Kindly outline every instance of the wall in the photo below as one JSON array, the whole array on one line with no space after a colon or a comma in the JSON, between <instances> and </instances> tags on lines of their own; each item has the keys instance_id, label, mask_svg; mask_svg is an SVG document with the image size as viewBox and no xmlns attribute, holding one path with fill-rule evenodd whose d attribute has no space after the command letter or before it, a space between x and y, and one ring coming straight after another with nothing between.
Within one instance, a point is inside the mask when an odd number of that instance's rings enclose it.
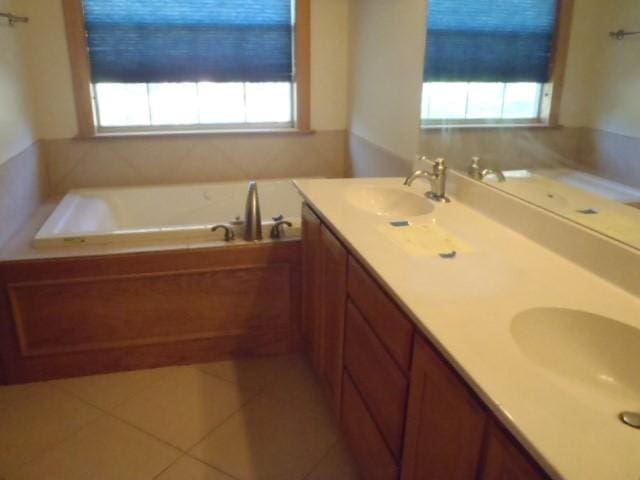
<instances>
[{"instance_id":1,"label":"wall","mask_svg":"<svg viewBox=\"0 0 640 480\"><path fill-rule=\"evenodd\" d=\"M0 165L22 151L34 142L34 135L30 107L25 84L25 74L22 61L23 53L19 39L22 25L13 28L9 27L5 19L0 19L0 158ZM0 11L20 11L13 6L18 2L6 0L0 0Z\"/></svg>"},{"instance_id":2,"label":"wall","mask_svg":"<svg viewBox=\"0 0 640 480\"><path fill-rule=\"evenodd\" d=\"M34 137L33 118L29 96L25 84L25 72L23 66L25 51L21 41L25 30L25 25L20 24L13 28L9 27L5 19L0 19L0 246L24 223L46 195L46 176ZM10 11L22 14L20 1L0 0L0 11Z\"/></svg>"},{"instance_id":3,"label":"wall","mask_svg":"<svg viewBox=\"0 0 640 480\"><path fill-rule=\"evenodd\" d=\"M254 178L309 176L342 176L344 172L347 116L348 4L345 0L312 0L311 53L311 126L318 131L313 135L212 135L76 140L77 128L61 0L20 0L22 10L32 17L26 42L29 53L26 62L37 120L37 130L51 175L50 181L53 193L61 193L71 188L118 185L202 181L215 181Z\"/></svg>"},{"instance_id":4,"label":"wall","mask_svg":"<svg viewBox=\"0 0 640 480\"><path fill-rule=\"evenodd\" d=\"M574 161L581 168L631 186L640 187L640 162L637 158L637 153L640 149L640 96L637 89L640 84L640 64L638 60L640 37L628 37L622 41L610 39L608 33L623 28L634 31L640 23L640 6L636 0L617 0L613 2L602 2L598 0L576 0L561 113L562 125L581 127L581 136L574 152Z\"/></svg>"},{"instance_id":5,"label":"wall","mask_svg":"<svg viewBox=\"0 0 640 480\"><path fill-rule=\"evenodd\" d=\"M350 15L350 134L351 173L356 176L404 175L410 167L418 147L420 102L426 22L426 0L405 0L397 3L384 0L352 0Z\"/></svg>"}]
</instances>

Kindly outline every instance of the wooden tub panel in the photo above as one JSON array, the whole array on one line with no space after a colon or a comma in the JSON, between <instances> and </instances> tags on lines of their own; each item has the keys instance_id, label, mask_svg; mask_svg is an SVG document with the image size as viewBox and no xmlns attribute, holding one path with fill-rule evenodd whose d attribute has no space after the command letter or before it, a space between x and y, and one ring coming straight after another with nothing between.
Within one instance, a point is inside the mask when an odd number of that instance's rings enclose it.
<instances>
[{"instance_id":1,"label":"wooden tub panel","mask_svg":"<svg viewBox=\"0 0 640 480\"><path fill-rule=\"evenodd\" d=\"M234 354L284 353L298 348L298 326L300 303L300 250L298 241L195 250L158 252L149 254L23 262L0 265L3 298L0 302L0 341L6 381L11 383L136 368L213 360Z\"/></svg>"}]
</instances>

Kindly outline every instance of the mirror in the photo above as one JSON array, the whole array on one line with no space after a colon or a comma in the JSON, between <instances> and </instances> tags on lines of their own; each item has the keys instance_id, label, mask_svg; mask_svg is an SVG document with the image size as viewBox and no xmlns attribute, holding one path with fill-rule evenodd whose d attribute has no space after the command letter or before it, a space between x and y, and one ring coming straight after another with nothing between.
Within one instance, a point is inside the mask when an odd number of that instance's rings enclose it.
<instances>
[{"instance_id":1,"label":"mirror","mask_svg":"<svg viewBox=\"0 0 640 480\"><path fill-rule=\"evenodd\" d=\"M450 167L485 183L640 250L640 33L640 4L635 0L507 0L430 0L422 102L420 152L430 158L444 157Z\"/></svg>"}]
</instances>

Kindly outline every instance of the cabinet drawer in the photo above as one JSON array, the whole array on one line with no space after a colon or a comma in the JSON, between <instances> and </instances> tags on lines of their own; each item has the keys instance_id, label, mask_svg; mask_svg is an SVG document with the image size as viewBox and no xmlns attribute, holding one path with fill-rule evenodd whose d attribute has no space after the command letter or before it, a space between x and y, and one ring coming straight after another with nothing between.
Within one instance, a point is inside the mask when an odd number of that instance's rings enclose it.
<instances>
[{"instance_id":1,"label":"cabinet drawer","mask_svg":"<svg viewBox=\"0 0 640 480\"><path fill-rule=\"evenodd\" d=\"M377 284L369 274L350 256L348 275L348 293L355 304L396 362L405 372L409 372L413 338L413 326L403 313Z\"/></svg>"},{"instance_id":2,"label":"cabinet drawer","mask_svg":"<svg viewBox=\"0 0 640 480\"><path fill-rule=\"evenodd\" d=\"M345 332L344 360L345 366L362 396L373 418L383 435L389 448L398 461L401 457L406 403L408 391L408 380L387 352L355 306L349 301L347 305L347 312Z\"/></svg>"},{"instance_id":3,"label":"cabinet drawer","mask_svg":"<svg viewBox=\"0 0 640 480\"><path fill-rule=\"evenodd\" d=\"M360 467L363 478L370 480L394 480L399 478L399 468L388 449L348 373L344 372L343 387L342 415L341 420L343 429L352 453Z\"/></svg>"}]
</instances>

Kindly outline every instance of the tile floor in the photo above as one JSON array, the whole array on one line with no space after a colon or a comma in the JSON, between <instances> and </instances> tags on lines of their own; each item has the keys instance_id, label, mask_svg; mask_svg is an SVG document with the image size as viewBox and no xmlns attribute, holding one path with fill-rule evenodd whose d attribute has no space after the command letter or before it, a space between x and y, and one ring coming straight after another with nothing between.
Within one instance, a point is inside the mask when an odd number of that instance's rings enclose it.
<instances>
[{"instance_id":1,"label":"tile floor","mask_svg":"<svg viewBox=\"0 0 640 480\"><path fill-rule=\"evenodd\" d=\"M0 480L129 480L157 479L163 480L356 480L358 476L316 379L303 358L299 356L282 356L145 370L4 387L0 387Z\"/></svg>"}]
</instances>

